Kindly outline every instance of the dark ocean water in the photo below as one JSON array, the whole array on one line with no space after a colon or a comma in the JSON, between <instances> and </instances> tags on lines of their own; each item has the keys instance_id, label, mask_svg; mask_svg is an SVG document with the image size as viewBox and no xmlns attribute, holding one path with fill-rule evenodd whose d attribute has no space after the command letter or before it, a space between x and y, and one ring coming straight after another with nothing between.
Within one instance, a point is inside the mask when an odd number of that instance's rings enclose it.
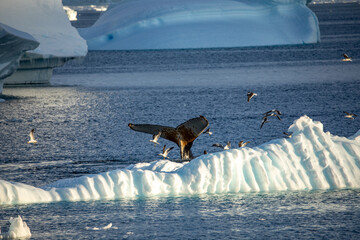
<instances>
[{"instance_id":1,"label":"dark ocean water","mask_svg":"<svg viewBox=\"0 0 360 240\"><path fill-rule=\"evenodd\" d=\"M216 142L224 143L229 140L235 145L241 140L251 141L250 147L283 137L282 133L300 116L305 115L323 123L325 130L335 135L348 137L360 130L360 117L353 120L345 119L343 111L360 113L360 4L311 5L320 20L321 43L308 45L220 49L144 51L91 51L82 63L71 62L56 70L50 87L27 87L5 88L3 92L6 101L0 104L0 179L28 184L39 187L63 179L98 173L125 167L132 163L147 162L158 159L159 150L147 142L152 136L131 131L127 123L148 123L175 126L191 118L201 115L206 117L214 134L210 137L201 136L196 140L192 149L195 155L200 155L205 149L209 152L218 151L210 146ZM21 215L29 225L34 239L168 239L273 239L277 238L356 239L360 238L360 190L350 190L212 195L134 199L107 201L54 203L0 207L0 226L4 226L9 218ZM277 107L282 113L282 122L275 119L260 129L262 113ZM31 127L36 129L37 146L26 144ZM258 94L249 104L246 100L246 94L250 89ZM103 227L110 223L115 227L108 230L87 230L86 227ZM353 58L353 62L341 62L344 51ZM170 159L179 159L178 149L170 153ZM170 146L170 142L161 141Z\"/></svg>"}]
</instances>

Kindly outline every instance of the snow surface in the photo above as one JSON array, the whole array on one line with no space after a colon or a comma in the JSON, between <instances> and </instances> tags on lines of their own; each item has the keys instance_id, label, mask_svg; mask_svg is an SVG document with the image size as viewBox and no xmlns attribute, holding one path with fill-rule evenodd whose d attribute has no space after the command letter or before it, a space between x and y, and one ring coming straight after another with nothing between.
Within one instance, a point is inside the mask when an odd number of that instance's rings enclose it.
<instances>
[{"instance_id":1,"label":"snow surface","mask_svg":"<svg viewBox=\"0 0 360 240\"><path fill-rule=\"evenodd\" d=\"M244 0L184 0L180 1L168 0L125 0L112 4L108 9L97 21L93 26L79 30L81 35L87 40L89 49L94 50L154 49L204 48L219 47L231 47L315 43L321 41L317 17L306 5L306 0L256 0L252 1Z\"/></svg>"},{"instance_id":2,"label":"snow surface","mask_svg":"<svg viewBox=\"0 0 360 240\"><path fill-rule=\"evenodd\" d=\"M204 155L185 163L178 163L165 160L136 164L123 169L119 169L107 172L68 179L60 180L42 188L38 188L21 183L12 183L0 179L0 204L18 204L61 201L73 201L127 198L153 196L171 196L213 193L290 191L324 189L360 188L360 130L351 138L333 136L328 132L324 132L322 123L314 121L306 116L296 119L287 131L293 132L293 137L289 139L276 139L256 147L235 149Z\"/></svg>"},{"instance_id":3,"label":"snow surface","mask_svg":"<svg viewBox=\"0 0 360 240\"><path fill-rule=\"evenodd\" d=\"M31 233L30 229L27 225L25 221L22 220L21 216L16 217L18 218L13 218L11 217L9 221L10 223L10 227L8 232L3 234L2 235L0 231L0 239L4 238L7 239L18 239L29 238L31 237Z\"/></svg>"},{"instance_id":4,"label":"snow surface","mask_svg":"<svg viewBox=\"0 0 360 240\"><path fill-rule=\"evenodd\" d=\"M40 54L44 56L71 57L81 57L87 55L87 46L86 42L78 33L76 29L72 27L60 0L33 0L29 1L19 0L0 0L0 22L8 25L16 29L30 34L40 43L39 47L31 51L33 53Z\"/></svg>"}]
</instances>

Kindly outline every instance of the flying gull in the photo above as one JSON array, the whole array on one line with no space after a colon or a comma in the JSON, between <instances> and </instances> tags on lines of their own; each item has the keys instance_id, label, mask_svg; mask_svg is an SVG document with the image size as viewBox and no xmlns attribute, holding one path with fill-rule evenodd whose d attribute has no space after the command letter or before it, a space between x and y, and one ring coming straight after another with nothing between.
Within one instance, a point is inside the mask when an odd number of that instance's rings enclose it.
<instances>
[{"instance_id":1,"label":"flying gull","mask_svg":"<svg viewBox=\"0 0 360 240\"><path fill-rule=\"evenodd\" d=\"M160 131L161 133L160 137L164 138L177 144L180 149L181 160L185 160L192 159L193 155L191 151L191 148L195 139L203 133L203 131L209 126L208 120L203 116L191 119L177 126L176 128L158 125L146 124L135 124L129 123L128 125L132 130L146 133L151 134L158 134Z\"/></svg>"},{"instance_id":2,"label":"flying gull","mask_svg":"<svg viewBox=\"0 0 360 240\"><path fill-rule=\"evenodd\" d=\"M343 55L344 59L343 57L342 61L352 61L352 60L348 55L344 53Z\"/></svg>"},{"instance_id":3,"label":"flying gull","mask_svg":"<svg viewBox=\"0 0 360 240\"><path fill-rule=\"evenodd\" d=\"M245 141L240 141L238 144L239 147L245 147L249 142L250 144L250 141L244 142Z\"/></svg>"},{"instance_id":4,"label":"flying gull","mask_svg":"<svg viewBox=\"0 0 360 240\"><path fill-rule=\"evenodd\" d=\"M29 137L30 137L30 141L26 142L29 144L31 143L36 144L37 143L37 139L36 141L34 135L35 130L33 128L30 132Z\"/></svg>"},{"instance_id":5,"label":"flying gull","mask_svg":"<svg viewBox=\"0 0 360 240\"><path fill-rule=\"evenodd\" d=\"M292 137L292 133L283 132L283 134L284 134L286 138L291 138Z\"/></svg>"},{"instance_id":6,"label":"flying gull","mask_svg":"<svg viewBox=\"0 0 360 240\"><path fill-rule=\"evenodd\" d=\"M277 114L273 112L271 113L270 113L264 116L263 118L268 117L272 117L274 116L277 117L280 121L281 119L278 114Z\"/></svg>"},{"instance_id":7,"label":"flying gull","mask_svg":"<svg viewBox=\"0 0 360 240\"><path fill-rule=\"evenodd\" d=\"M271 114L272 113L276 113L278 115L282 115L282 114L279 110L275 109L271 109L273 110L268 111L262 115L266 115L264 116Z\"/></svg>"},{"instance_id":8,"label":"flying gull","mask_svg":"<svg viewBox=\"0 0 360 240\"><path fill-rule=\"evenodd\" d=\"M264 124L269 122L271 122L267 120L269 119L265 116L265 118L264 116L261 124L260 129L262 128Z\"/></svg>"},{"instance_id":9,"label":"flying gull","mask_svg":"<svg viewBox=\"0 0 360 240\"><path fill-rule=\"evenodd\" d=\"M347 115L343 116L346 118L353 119L356 117L357 117L357 115L353 113L349 113L345 111L343 112Z\"/></svg>"},{"instance_id":10,"label":"flying gull","mask_svg":"<svg viewBox=\"0 0 360 240\"><path fill-rule=\"evenodd\" d=\"M165 157L164 158L164 159L167 158L168 153L175 147L166 148L166 146L165 144L162 151L163 152L158 155Z\"/></svg>"},{"instance_id":11,"label":"flying gull","mask_svg":"<svg viewBox=\"0 0 360 240\"><path fill-rule=\"evenodd\" d=\"M211 146L215 147L218 147L224 149L222 150L226 150L230 149L231 145L230 140L229 142L228 140L227 145L224 146L224 145L217 143L216 143Z\"/></svg>"},{"instance_id":12,"label":"flying gull","mask_svg":"<svg viewBox=\"0 0 360 240\"><path fill-rule=\"evenodd\" d=\"M208 134L209 136L213 134L210 130L210 128L208 128L204 133L204 134Z\"/></svg>"},{"instance_id":13,"label":"flying gull","mask_svg":"<svg viewBox=\"0 0 360 240\"><path fill-rule=\"evenodd\" d=\"M154 143L154 146L156 146L156 144L160 144L158 142L159 137L160 139L161 132L161 130L158 134L154 134L153 137L153 139L149 141L152 142Z\"/></svg>"},{"instance_id":14,"label":"flying gull","mask_svg":"<svg viewBox=\"0 0 360 240\"><path fill-rule=\"evenodd\" d=\"M254 98L252 97L257 96L257 94L252 92L248 92L247 95L247 101L250 102L251 98Z\"/></svg>"}]
</instances>

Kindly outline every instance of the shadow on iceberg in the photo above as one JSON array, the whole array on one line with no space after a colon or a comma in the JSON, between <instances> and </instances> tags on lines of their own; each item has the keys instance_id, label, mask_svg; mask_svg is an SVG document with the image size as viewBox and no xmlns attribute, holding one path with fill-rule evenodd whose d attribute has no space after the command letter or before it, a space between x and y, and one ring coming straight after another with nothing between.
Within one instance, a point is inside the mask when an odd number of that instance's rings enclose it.
<instances>
[{"instance_id":1,"label":"shadow on iceberg","mask_svg":"<svg viewBox=\"0 0 360 240\"><path fill-rule=\"evenodd\" d=\"M276 139L257 147L234 149L201 156L187 163L177 163L166 160L131 165L126 168L82 177L60 180L42 188L38 188L20 183L11 183L0 179L0 204L18 204L63 201L72 201L110 199L156 196L170 196L215 193L293 191L306 190L354 188L360 188L360 130L351 138L333 136L328 132L324 132L322 123L314 121L306 116L297 119L289 128L289 132L293 132L293 137L289 139Z\"/></svg>"}]
</instances>

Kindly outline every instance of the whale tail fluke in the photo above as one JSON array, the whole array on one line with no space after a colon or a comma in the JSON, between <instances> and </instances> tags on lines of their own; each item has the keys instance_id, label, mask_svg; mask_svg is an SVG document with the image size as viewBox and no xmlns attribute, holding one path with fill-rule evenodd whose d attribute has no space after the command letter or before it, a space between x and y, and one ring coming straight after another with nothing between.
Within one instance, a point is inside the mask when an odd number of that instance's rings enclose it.
<instances>
[{"instance_id":1,"label":"whale tail fluke","mask_svg":"<svg viewBox=\"0 0 360 240\"><path fill-rule=\"evenodd\" d=\"M148 124L135 124L129 123L128 125L131 129L135 131L142 132L150 134L156 134L161 132L160 137L166 139L175 143L179 146L180 149L181 159L189 159L193 157L191 150L192 145L194 140L207 128L209 124L207 119L203 116L191 119L181 124L175 128L171 127L158 125Z\"/></svg>"}]
</instances>

